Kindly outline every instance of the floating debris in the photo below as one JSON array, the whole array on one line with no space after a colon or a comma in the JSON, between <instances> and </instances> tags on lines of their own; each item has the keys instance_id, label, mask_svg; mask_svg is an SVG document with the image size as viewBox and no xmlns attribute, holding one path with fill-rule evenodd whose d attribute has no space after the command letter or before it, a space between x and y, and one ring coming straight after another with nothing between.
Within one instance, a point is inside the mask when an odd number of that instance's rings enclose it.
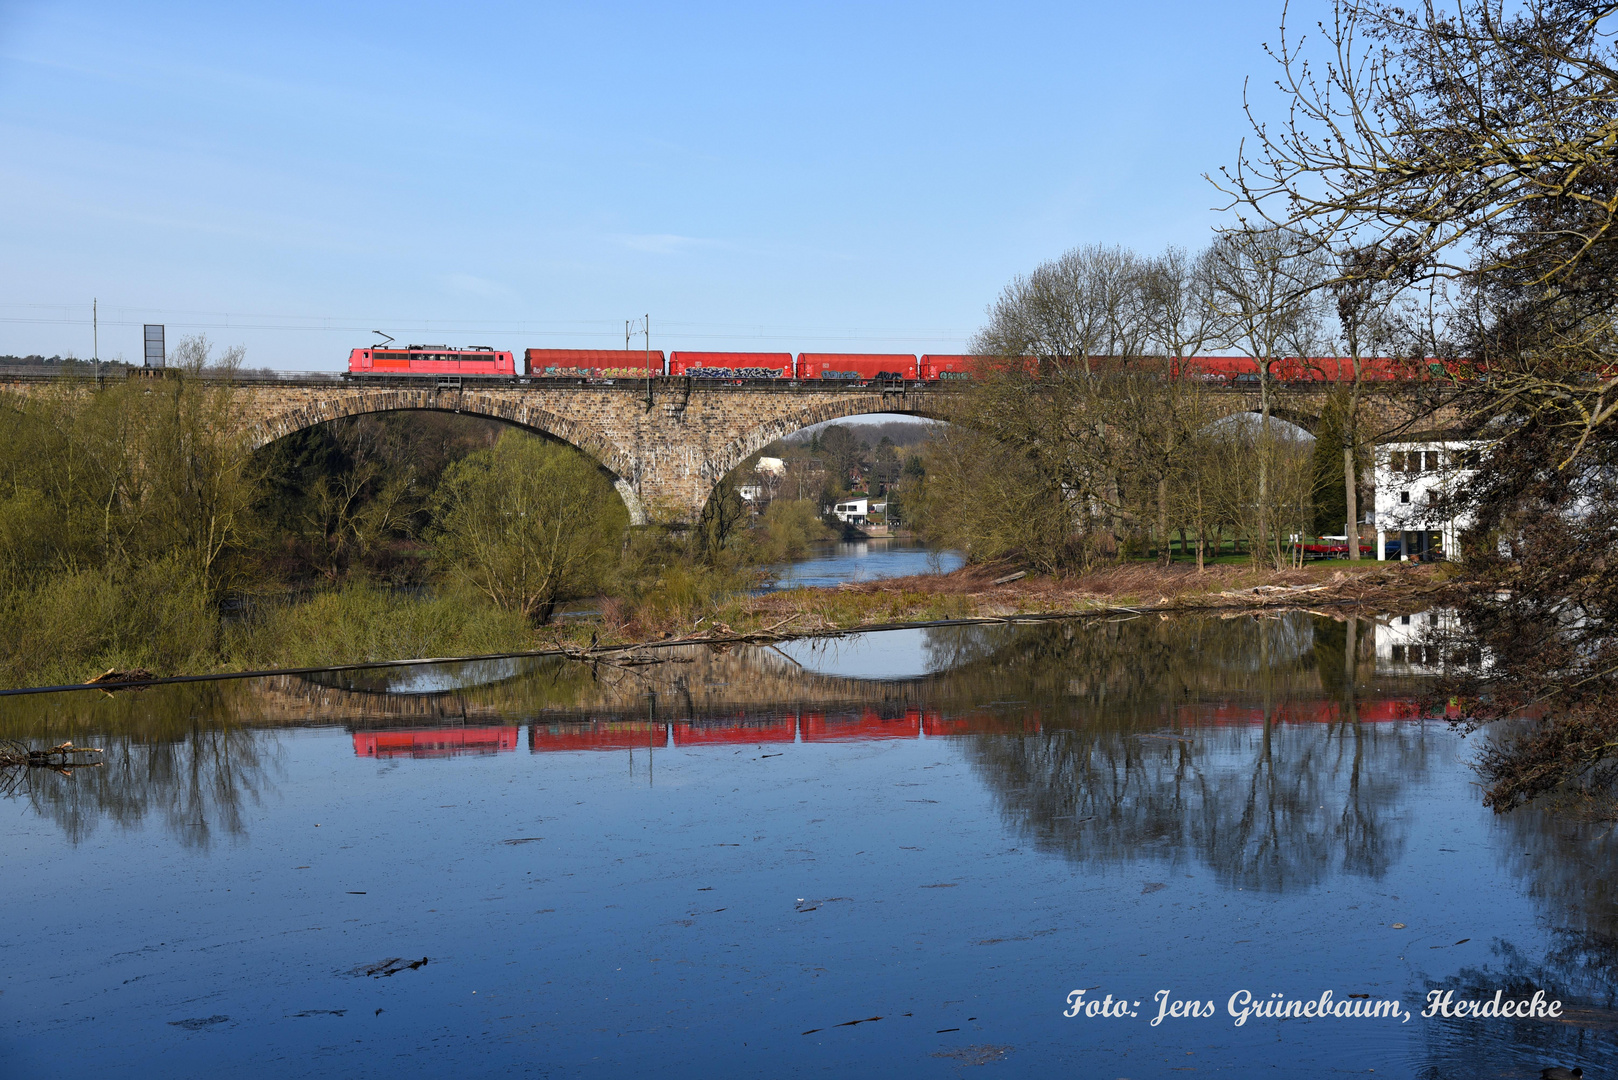
<instances>
[{"instance_id":1,"label":"floating debris","mask_svg":"<svg viewBox=\"0 0 1618 1080\"><path fill-rule=\"evenodd\" d=\"M190 1018L182 1020L168 1022L170 1026L174 1026L193 1031L202 1030L208 1027L227 1022L231 1019L224 1015L216 1015L204 1018Z\"/></svg>"},{"instance_id":2,"label":"floating debris","mask_svg":"<svg viewBox=\"0 0 1618 1080\"><path fill-rule=\"evenodd\" d=\"M61 769L101 764L97 762L83 760L81 755L98 755L104 752L99 748L75 746L70 740L49 748L38 750L28 748L25 744L8 740L0 740L0 767L30 766Z\"/></svg>"},{"instance_id":3,"label":"floating debris","mask_svg":"<svg viewBox=\"0 0 1618 1080\"><path fill-rule=\"evenodd\" d=\"M153 672L140 668L123 670L110 668L107 671L89 680L86 685L102 687L116 687L122 684L137 684L149 682L156 677ZM126 689L144 689L144 686L122 686Z\"/></svg>"},{"instance_id":4,"label":"floating debris","mask_svg":"<svg viewBox=\"0 0 1618 1080\"><path fill-rule=\"evenodd\" d=\"M964 1066L980 1066L1004 1058L1014 1047L983 1044L936 1052L932 1056L936 1058L954 1059Z\"/></svg>"},{"instance_id":5,"label":"floating debris","mask_svg":"<svg viewBox=\"0 0 1618 1080\"><path fill-rule=\"evenodd\" d=\"M430 962L427 956L415 961L405 961L401 958L395 957L374 964L364 965L351 969L348 974L358 977L369 977L376 978L389 977L405 970L416 970Z\"/></svg>"}]
</instances>

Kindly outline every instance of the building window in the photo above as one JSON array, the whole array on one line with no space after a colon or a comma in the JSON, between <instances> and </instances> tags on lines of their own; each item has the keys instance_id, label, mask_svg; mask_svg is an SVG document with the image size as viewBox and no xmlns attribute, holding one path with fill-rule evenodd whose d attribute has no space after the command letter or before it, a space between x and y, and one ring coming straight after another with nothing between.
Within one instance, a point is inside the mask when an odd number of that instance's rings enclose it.
<instances>
[{"instance_id":1,"label":"building window","mask_svg":"<svg viewBox=\"0 0 1618 1080\"><path fill-rule=\"evenodd\" d=\"M1411 494L1408 490L1400 492L1400 502L1403 504L1407 504L1411 502Z\"/></svg>"}]
</instances>

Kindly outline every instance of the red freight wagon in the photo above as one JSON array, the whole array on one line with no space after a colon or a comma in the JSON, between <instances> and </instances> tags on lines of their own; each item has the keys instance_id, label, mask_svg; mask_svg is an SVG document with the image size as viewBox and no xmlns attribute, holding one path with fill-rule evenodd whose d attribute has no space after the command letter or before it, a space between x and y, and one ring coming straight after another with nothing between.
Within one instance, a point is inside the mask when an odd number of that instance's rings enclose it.
<instances>
[{"instance_id":1,"label":"red freight wagon","mask_svg":"<svg viewBox=\"0 0 1618 1080\"><path fill-rule=\"evenodd\" d=\"M400 757L425 758L452 756L471 753L488 754L513 751L517 745L518 727L512 726L492 728L467 728L461 727L421 730L358 732L353 735L356 756L382 758Z\"/></svg>"},{"instance_id":2,"label":"red freight wagon","mask_svg":"<svg viewBox=\"0 0 1618 1080\"><path fill-rule=\"evenodd\" d=\"M1352 359L1339 357L1288 357L1272 361L1270 367L1271 376L1281 382L1352 381L1354 372ZM1182 375L1235 385L1256 385L1259 377L1259 364L1251 357L1222 357L1200 356L1176 361L1175 368ZM1370 357L1361 360L1361 376L1366 381L1421 379L1437 374L1466 375L1465 365L1453 362L1409 360L1383 357Z\"/></svg>"},{"instance_id":3,"label":"red freight wagon","mask_svg":"<svg viewBox=\"0 0 1618 1080\"><path fill-rule=\"evenodd\" d=\"M525 352L525 374L541 377L601 379L638 378L663 375L665 371L663 351L653 351L648 355L645 351L617 350L530 349Z\"/></svg>"},{"instance_id":4,"label":"red freight wagon","mask_svg":"<svg viewBox=\"0 0 1618 1080\"><path fill-rule=\"evenodd\" d=\"M669 355L668 375L716 379L790 379L794 377L794 365L791 353L694 352L676 351Z\"/></svg>"},{"instance_id":5,"label":"red freight wagon","mask_svg":"<svg viewBox=\"0 0 1618 1080\"><path fill-rule=\"evenodd\" d=\"M918 378L917 356L902 354L819 354L803 353L798 356L797 378L864 382L880 378L914 380Z\"/></svg>"},{"instance_id":6,"label":"red freight wagon","mask_svg":"<svg viewBox=\"0 0 1618 1080\"><path fill-rule=\"evenodd\" d=\"M369 348L353 349L350 354L348 371L352 374L381 375L447 374L455 375L516 376L514 357L511 352L482 347L456 349L442 345L410 345L405 347Z\"/></svg>"},{"instance_id":7,"label":"red freight wagon","mask_svg":"<svg viewBox=\"0 0 1618 1080\"><path fill-rule=\"evenodd\" d=\"M978 369L981 358L969 355L927 354L920 357L918 368L920 379L927 381L956 380L970 379Z\"/></svg>"}]
</instances>

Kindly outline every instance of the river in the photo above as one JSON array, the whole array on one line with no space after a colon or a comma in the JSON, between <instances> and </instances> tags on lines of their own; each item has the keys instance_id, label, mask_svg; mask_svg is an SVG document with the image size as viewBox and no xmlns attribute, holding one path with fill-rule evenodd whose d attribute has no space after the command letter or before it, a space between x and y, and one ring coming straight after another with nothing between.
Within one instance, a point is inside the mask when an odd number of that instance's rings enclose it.
<instances>
[{"instance_id":1,"label":"river","mask_svg":"<svg viewBox=\"0 0 1618 1080\"><path fill-rule=\"evenodd\" d=\"M873 538L851 541L830 541L813 544L805 558L767 568L772 576L770 587L776 589L803 587L826 588L845 582L858 582L922 574L949 573L964 565L962 553L950 550L934 550L919 541L897 538Z\"/></svg>"},{"instance_id":2,"label":"river","mask_svg":"<svg viewBox=\"0 0 1618 1080\"><path fill-rule=\"evenodd\" d=\"M0 905L7 929L0 985L0 1070L6 1077L457 1076L954 1076L971 1064L1009 1076L1165 1077L1205 1071L1234 1076L1534 1077L1546 1064L1582 1065L1589 1077L1618 1066L1611 830L1530 810L1499 818L1480 807L1469 761L1478 748L1423 705L1423 671L1391 657L1398 628L1294 614L1263 619L1090 621L901 631L766 647L665 649L663 663L630 666L531 659L0 699L0 738L103 746L102 767L3 774ZM1560 1000L1559 1019L1422 1018L1429 992L1488 998ZM1233 1018L1231 1001L1318 1000L1382 1003L1378 1018ZM1154 1019L1159 996L1208 1004L1209 1015ZM1075 991L1126 1015L1064 1015Z\"/></svg>"}]
</instances>

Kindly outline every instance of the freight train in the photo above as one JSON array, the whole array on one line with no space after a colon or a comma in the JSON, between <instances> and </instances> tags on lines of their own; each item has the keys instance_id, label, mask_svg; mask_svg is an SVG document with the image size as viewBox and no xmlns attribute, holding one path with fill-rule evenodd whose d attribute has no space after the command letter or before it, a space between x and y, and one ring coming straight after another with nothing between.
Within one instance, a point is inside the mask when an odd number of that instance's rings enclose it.
<instances>
[{"instance_id":1,"label":"freight train","mask_svg":"<svg viewBox=\"0 0 1618 1080\"><path fill-rule=\"evenodd\" d=\"M985 365L999 362L965 354L799 353L733 352L651 351L528 348L523 354L520 373L515 353L485 346L456 348L441 344L354 348L349 355L348 377L436 376L478 380L555 379L601 381L671 376L736 383L771 380L873 384L936 383L971 379ZM1157 368L1170 377L1194 378L1229 387L1258 386L1260 366L1250 357L1209 357L1168 360L1149 358L1127 362L1105 357L1091 358L1087 364L1104 369ZM1271 363L1271 377L1283 383L1338 382L1353 378L1353 363L1344 357L1285 358ZM1373 358L1362 361L1362 377L1376 382L1457 374L1453 364ZM1020 362L1032 374L1038 370L1039 361L1029 356ZM1085 361L1057 361L1077 367Z\"/></svg>"}]
</instances>

